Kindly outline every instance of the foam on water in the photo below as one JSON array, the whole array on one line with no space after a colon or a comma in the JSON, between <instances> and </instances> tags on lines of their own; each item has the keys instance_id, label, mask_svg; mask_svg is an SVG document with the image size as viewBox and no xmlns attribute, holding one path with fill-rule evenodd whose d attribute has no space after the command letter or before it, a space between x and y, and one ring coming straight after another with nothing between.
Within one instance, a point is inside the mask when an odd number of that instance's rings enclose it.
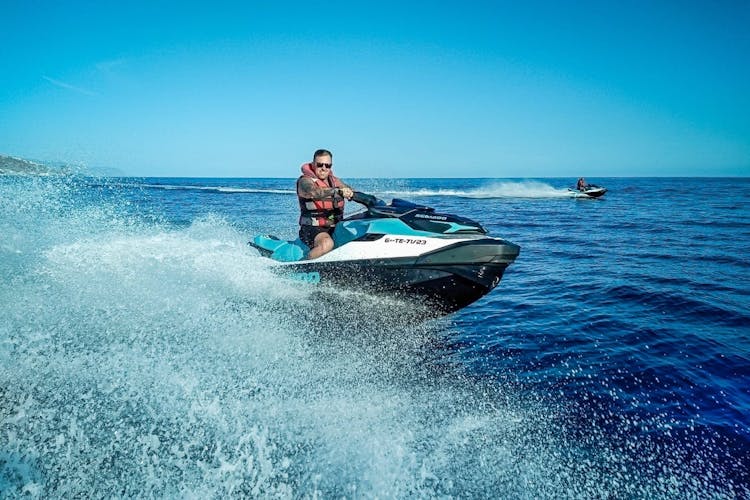
<instances>
[{"instance_id":1,"label":"foam on water","mask_svg":"<svg viewBox=\"0 0 750 500\"><path fill-rule=\"evenodd\" d=\"M524 181L522 182L494 182L481 187L463 190L449 189L435 189L399 190L387 191L383 193L397 197L445 196L483 199L500 198L569 198L575 195L567 189L560 189L543 182L535 181Z\"/></svg>"},{"instance_id":2,"label":"foam on water","mask_svg":"<svg viewBox=\"0 0 750 500\"><path fill-rule=\"evenodd\" d=\"M277 278L245 245L248 236L219 215L206 215L183 227L172 226L104 190L88 190L72 181L3 181L0 227L4 233L0 320L0 493L10 496L171 496L190 497L259 496L359 496L652 497L726 495L682 465L675 455L643 469L632 467L633 454L657 454L643 443L611 441L594 427L587 439L576 441L566 423L571 410L548 395L519 390L517 384L470 374L444 342L449 319L425 324L409 320L408 311L393 303L353 292L336 291L344 299L331 306L317 288Z\"/></svg>"},{"instance_id":3,"label":"foam on water","mask_svg":"<svg viewBox=\"0 0 750 500\"><path fill-rule=\"evenodd\" d=\"M493 182L485 186L463 190L459 189L395 189L384 186L382 182L371 180L364 185L374 189L373 194L385 197L410 197L445 196L481 199L504 198L569 198L578 195L565 188L556 188L546 183L538 181L523 181ZM282 189L212 185L164 184L146 183L126 183L120 182L120 186L164 190L210 192L232 194L247 194L258 193L288 195L294 195L295 191L291 189Z\"/></svg>"},{"instance_id":4,"label":"foam on water","mask_svg":"<svg viewBox=\"0 0 750 500\"><path fill-rule=\"evenodd\" d=\"M239 187L217 186L181 185L144 184L139 184L138 187L153 189L174 190L190 190L212 192L231 194L246 193L258 193L281 194L295 194L295 190L285 189L268 189Z\"/></svg>"},{"instance_id":5,"label":"foam on water","mask_svg":"<svg viewBox=\"0 0 750 500\"><path fill-rule=\"evenodd\" d=\"M228 186L219 184L213 185L207 185L194 183L190 184L186 183L182 184L150 182L145 183L136 181L128 178L117 178L104 180L102 185L110 187L127 188L173 191L191 191L211 193L234 194L250 194L255 193L282 194L287 195L296 193L293 189L283 189L263 188L248 186ZM89 183L95 185L100 183L89 179Z\"/></svg>"}]
</instances>

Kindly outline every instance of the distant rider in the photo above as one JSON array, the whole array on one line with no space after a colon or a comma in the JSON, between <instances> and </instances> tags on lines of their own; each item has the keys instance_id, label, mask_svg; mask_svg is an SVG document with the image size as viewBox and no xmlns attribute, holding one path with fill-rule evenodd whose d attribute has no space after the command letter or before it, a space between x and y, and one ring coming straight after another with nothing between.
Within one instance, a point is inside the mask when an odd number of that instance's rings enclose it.
<instances>
[{"instance_id":1,"label":"distant rider","mask_svg":"<svg viewBox=\"0 0 750 500\"><path fill-rule=\"evenodd\" d=\"M297 181L297 192L301 213L299 221L300 226L299 235L300 239L311 249L307 258L314 259L332 250L334 246L332 234L336 224L343 218L345 199L351 199L353 195L353 190L332 174L332 153L324 149L318 149L314 154L312 162L301 165L302 174Z\"/></svg>"},{"instance_id":2,"label":"distant rider","mask_svg":"<svg viewBox=\"0 0 750 500\"><path fill-rule=\"evenodd\" d=\"M588 185L583 177L582 177L578 179L576 188L580 191L585 191L588 187Z\"/></svg>"}]
</instances>

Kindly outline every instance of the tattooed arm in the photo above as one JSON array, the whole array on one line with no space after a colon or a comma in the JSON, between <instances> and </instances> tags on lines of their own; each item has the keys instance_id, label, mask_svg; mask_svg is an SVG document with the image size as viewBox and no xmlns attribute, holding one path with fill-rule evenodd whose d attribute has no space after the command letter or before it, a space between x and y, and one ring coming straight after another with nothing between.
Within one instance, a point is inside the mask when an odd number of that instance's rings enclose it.
<instances>
[{"instance_id":1,"label":"tattooed arm","mask_svg":"<svg viewBox=\"0 0 750 500\"><path fill-rule=\"evenodd\" d=\"M297 191L299 196L306 199L321 199L330 198L338 192L338 188L324 188L317 186L314 180L308 177L301 177L297 184Z\"/></svg>"}]
</instances>

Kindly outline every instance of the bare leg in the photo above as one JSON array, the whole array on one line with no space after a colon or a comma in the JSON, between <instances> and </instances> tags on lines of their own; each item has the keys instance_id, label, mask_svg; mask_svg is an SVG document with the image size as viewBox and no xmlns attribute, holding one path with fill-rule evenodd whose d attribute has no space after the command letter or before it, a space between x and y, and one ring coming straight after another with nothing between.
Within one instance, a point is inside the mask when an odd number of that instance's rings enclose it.
<instances>
[{"instance_id":1,"label":"bare leg","mask_svg":"<svg viewBox=\"0 0 750 500\"><path fill-rule=\"evenodd\" d=\"M307 259L314 259L332 250L334 246L333 240L329 234L325 233L321 233L315 236L313 247L308 254Z\"/></svg>"}]
</instances>

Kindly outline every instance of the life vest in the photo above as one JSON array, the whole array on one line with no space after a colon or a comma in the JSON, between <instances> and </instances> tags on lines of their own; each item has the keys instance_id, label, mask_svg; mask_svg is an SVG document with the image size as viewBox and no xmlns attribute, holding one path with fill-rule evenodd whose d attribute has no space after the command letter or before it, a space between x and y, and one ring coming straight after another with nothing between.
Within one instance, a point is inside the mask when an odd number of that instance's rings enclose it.
<instances>
[{"instance_id":1,"label":"life vest","mask_svg":"<svg viewBox=\"0 0 750 500\"><path fill-rule=\"evenodd\" d=\"M315 174L311 163L306 163L301 166L302 175L297 182L298 189L297 190L301 214L298 224L303 225L323 227L333 227L343 218L345 199L338 193L323 199L302 198L299 194L299 181L305 177L310 177L318 187L325 188L339 188L343 187L343 183L330 172L328 177L324 180L319 179Z\"/></svg>"}]
</instances>

